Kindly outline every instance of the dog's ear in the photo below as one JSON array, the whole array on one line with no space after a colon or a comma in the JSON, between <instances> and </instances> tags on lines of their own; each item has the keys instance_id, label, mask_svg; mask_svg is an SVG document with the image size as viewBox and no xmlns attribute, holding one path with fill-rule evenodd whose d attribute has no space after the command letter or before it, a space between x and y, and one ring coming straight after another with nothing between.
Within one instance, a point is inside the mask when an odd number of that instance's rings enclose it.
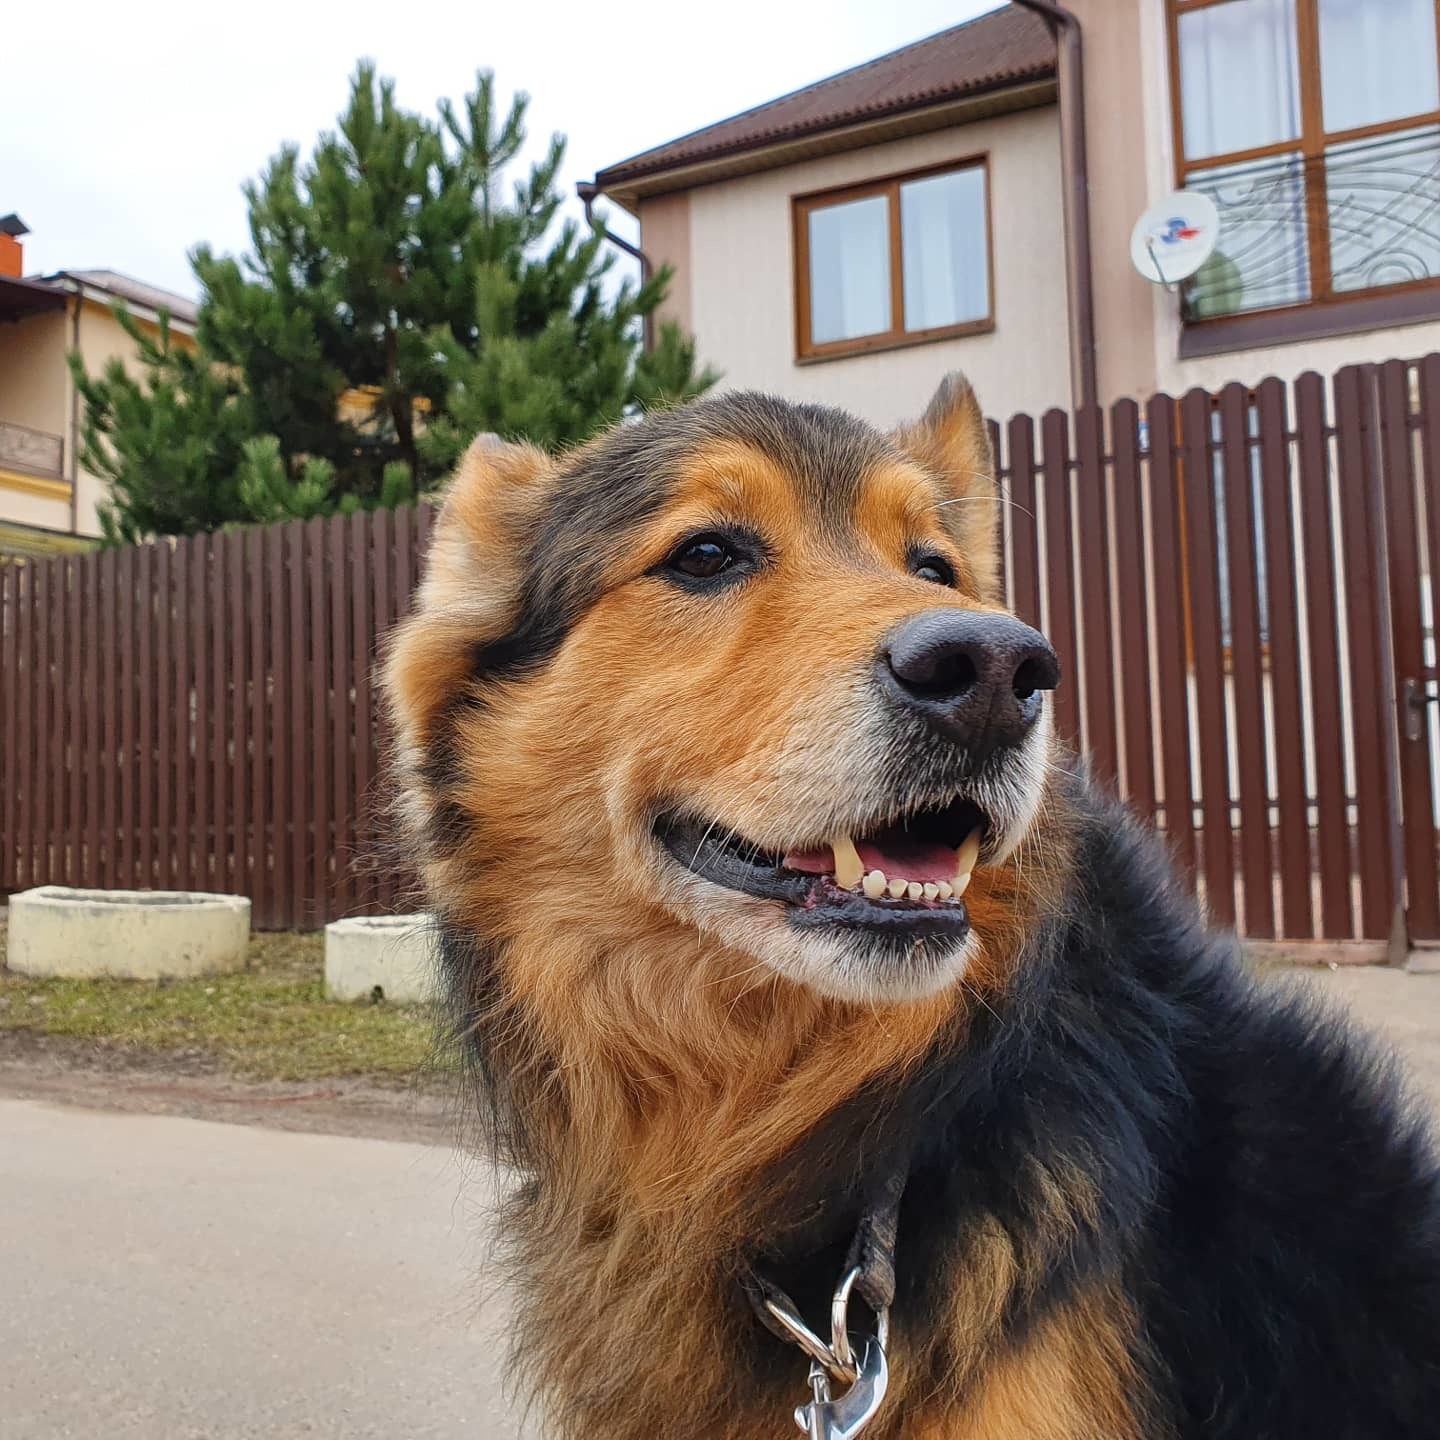
<instances>
[{"instance_id":1,"label":"dog's ear","mask_svg":"<svg viewBox=\"0 0 1440 1440\"><path fill-rule=\"evenodd\" d=\"M900 428L895 437L899 445L935 477L944 493L939 514L962 552L982 599L1000 601L999 500L989 436L980 407L969 381L959 372L951 372L941 383L919 421Z\"/></svg>"},{"instance_id":2,"label":"dog's ear","mask_svg":"<svg viewBox=\"0 0 1440 1440\"><path fill-rule=\"evenodd\" d=\"M543 503L555 462L537 448L483 436L471 444L457 468L435 522L415 610L393 637L385 672L385 686L402 741L423 747L429 740L434 720L472 680L477 649L509 628L519 603L527 538Z\"/></svg>"}]
</instances>

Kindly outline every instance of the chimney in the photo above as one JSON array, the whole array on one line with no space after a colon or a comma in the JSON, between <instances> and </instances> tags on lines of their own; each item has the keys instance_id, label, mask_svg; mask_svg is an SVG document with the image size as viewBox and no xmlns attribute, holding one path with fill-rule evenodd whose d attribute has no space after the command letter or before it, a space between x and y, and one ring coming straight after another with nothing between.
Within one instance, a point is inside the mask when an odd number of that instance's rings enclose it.
<instances>
[{"instance_id":1,"label":"chimney","mask_svg":"<svg viewBox=\"0 0 1440 1440\"><path fill-rule=\"evenodd\" d=\"M19 237L29 233L29 228L15 213L0 217L0 277L20 278L23 273L23 245Z\"/></svg>"}]
</instances>

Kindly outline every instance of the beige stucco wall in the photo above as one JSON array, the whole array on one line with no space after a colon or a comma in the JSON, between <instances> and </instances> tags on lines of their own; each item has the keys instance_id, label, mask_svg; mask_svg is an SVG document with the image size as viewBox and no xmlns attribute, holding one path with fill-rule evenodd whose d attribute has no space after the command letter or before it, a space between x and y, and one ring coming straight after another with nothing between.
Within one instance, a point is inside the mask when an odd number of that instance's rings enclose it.
<instances>
[{"instance_id":1,"label":"beige stucco wall","mask_svg":"<svg viewBox=\"0 0 1440 1440\"><path fill-rule=\"evenodd\" d=\"M691 192L680 191L643 200L640 205L639 216L646 253L658 264L670 264L674 270L665 299L655 314L659 322L674 321L687 333L693 333L692 305Z\"/></svg>"},{"instance_id":2,"label":"beige stucco wall","mask_svg":"<svg viewBox=\"0 0 1440 1440\"><path fill-rule=\"evenodd\" d=\"M688 244L691 266L688 289L692 327L703 359L724 371L723 386L766 389L792 398L837 404L885 426L919 411L945 372L958 368L969 374L988 413L997 417L1069 403L1058 137L1055 108L1048 106L785 167L689 191ZM791 196L978 155L989 152L994 226L994 332L801 366L795 357ZM670 258L652 242L665 237L647 226L642 239L656 259Z\"/></svg>"},{"instance_id":3,"label":"beige stucco wall","mask_svg":"<svg viewBox=\"0 0 1440 1440\"><path fill-rule=\"evenodd\" d=\"M1168 41L1162 0L1069 0L1084 25L1099 383L1102 401L1163 391L1177 394L1197 385L1212 389L1235 380L1251 385L1271 374L1288 380L1310 368L1326 374L1347 364L1417 356L1440 348L1440 322L1385 328L1368 333L1228 352L1184 361L1179 356L1179 296L1145 283L1129 264L1129 230L1142 210L1175 188L1175 155L1171 121ZM1135 137L1140 137L1141 153L1136 155Z\"/></svg>"}]
</instances>

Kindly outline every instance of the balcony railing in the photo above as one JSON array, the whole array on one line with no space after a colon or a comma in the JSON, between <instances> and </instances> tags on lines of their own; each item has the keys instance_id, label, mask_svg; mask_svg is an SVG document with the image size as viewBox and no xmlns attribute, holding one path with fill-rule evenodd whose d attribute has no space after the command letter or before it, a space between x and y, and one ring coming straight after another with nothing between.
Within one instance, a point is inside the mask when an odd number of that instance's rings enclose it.
<instances>
[{"instance_id":1,"label":"balcony railing","mask_svg":"<svg viewBox=\"0 0 1440 1440\"><path fill-rule=\"evenodd\" d=\"M9 422L0 421L0 468L12 467L33 475L54 479L64 479L64 442L63 437Z\"/></svg>"}]
</instances>

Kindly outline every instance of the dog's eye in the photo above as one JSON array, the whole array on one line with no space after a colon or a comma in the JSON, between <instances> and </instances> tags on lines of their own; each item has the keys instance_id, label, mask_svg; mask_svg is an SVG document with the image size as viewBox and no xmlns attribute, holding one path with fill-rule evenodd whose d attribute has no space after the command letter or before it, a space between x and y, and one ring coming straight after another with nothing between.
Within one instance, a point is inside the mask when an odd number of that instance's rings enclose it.
<instances>
[{"instance_id":1,"label":"dog's eye","mask_svg":"<svg viewBox=\"0 0 1440 1440\"><path fill-rule=\"evenodd\" d=\"M667 569L694 579L710 579L730 569L739 559L735 548L725 537L717 534L706 534L689 538L677 548L665 563Z\"/></svg>"},{"instance_id":2,"label":"dog's eye","mask_svg":"<svg viewBox=\"0 0 1440 1440\"><path fill-rule=\"evenodd\" d=\"M911 563L912 573L918 578L937 584L953 588L955 584L955 576L953 568L943 557L933 554L920 554L913 557Z\"/></svg>"}]
</instances>

